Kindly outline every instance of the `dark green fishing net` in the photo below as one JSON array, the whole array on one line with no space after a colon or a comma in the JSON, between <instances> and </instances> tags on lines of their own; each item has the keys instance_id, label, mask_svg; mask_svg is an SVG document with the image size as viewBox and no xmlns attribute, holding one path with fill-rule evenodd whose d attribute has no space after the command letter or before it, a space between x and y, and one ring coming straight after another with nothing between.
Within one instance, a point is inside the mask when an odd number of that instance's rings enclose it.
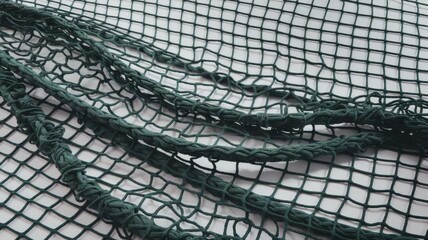
<instances>
[{"instance_id":1,"label":"dark green fishing net","mask_svg":"<svg viewBox=\"0 0 428 240\"><path fill-rule=\"evenodd\" d=\"M2 1L0 8L0 239L354 239L426 239L428 226L428 5L422 1L312 1L175 1L87 0Z\"/></svg>"}]
</instances>

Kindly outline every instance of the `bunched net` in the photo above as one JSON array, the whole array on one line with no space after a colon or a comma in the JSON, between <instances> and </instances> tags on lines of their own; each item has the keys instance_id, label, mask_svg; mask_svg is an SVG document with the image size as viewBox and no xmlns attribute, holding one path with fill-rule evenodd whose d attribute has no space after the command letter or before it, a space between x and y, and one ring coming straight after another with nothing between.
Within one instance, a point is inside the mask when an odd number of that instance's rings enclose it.
<instances>
[{"instance_id":1,"label":"bunched net","mask_svg":"<svg viewBox=\"0 0 428 240\"><path fill-rule=\"evenodd\" d=\"M49 0L45 1L18 0L0 2L0 239L330 239L426 239L428 235L428 3L413 1L316 1L312 0L230 1Z\"/></svg>"}]
</instances>

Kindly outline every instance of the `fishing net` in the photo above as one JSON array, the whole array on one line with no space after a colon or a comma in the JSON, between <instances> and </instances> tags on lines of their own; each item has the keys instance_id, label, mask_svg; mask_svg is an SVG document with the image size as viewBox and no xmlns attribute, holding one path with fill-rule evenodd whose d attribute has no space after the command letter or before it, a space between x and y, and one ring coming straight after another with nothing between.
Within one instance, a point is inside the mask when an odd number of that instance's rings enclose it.
<instances>
[{"instance_id":1,"label":"fishing net","mask_svg":"<svg viewBox=\"0 0 428 240\"><path fill-rule=\"evenodd\" d=\"M428 237L428 120L428 5L420 1L226 1L52 0L46 1L0 1L0 235L2 239L311 239L422 239Z\"/></svg>"}]
</instances>

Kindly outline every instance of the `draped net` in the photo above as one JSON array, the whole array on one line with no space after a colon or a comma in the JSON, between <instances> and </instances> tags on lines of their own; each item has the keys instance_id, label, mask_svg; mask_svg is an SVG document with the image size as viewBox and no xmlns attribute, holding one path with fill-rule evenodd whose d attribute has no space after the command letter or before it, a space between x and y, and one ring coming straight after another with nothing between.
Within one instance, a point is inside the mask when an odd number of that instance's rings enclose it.
<instances>
[{"instance_id":1,"label":"draped net","mask_svg":"<svg viewBox=\"0 0 428 240\"><path fill-rule=\"evenodd\" d=\"M2 239L289 239L427 239L428 219L428 5L422 1L310 1L216 1L62 0L34 1L26 0L2 1L0 7L0 233Z\"/></svg>"}]
</instances>

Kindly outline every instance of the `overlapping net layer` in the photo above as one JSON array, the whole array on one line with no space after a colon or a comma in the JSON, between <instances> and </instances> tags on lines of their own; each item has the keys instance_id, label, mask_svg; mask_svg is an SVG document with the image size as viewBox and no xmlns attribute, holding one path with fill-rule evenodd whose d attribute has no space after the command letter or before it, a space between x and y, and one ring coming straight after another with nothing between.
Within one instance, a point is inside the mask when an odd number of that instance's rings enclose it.
<instances>
[{"instance_id":1,"label":"overlapping net layer","mask_svg":"<svg viewBox=\"0 0 428 240\"><path fill-rule=\"evenodd\" d=\"M428 5L422 2L401 1L141 1L135 0L37 1L0 1L0 235L2 239L22 238L37 239L129 239L133 238L154 239L419 239L428 237L428 120Z\"/></svg>"}]
</instances>

